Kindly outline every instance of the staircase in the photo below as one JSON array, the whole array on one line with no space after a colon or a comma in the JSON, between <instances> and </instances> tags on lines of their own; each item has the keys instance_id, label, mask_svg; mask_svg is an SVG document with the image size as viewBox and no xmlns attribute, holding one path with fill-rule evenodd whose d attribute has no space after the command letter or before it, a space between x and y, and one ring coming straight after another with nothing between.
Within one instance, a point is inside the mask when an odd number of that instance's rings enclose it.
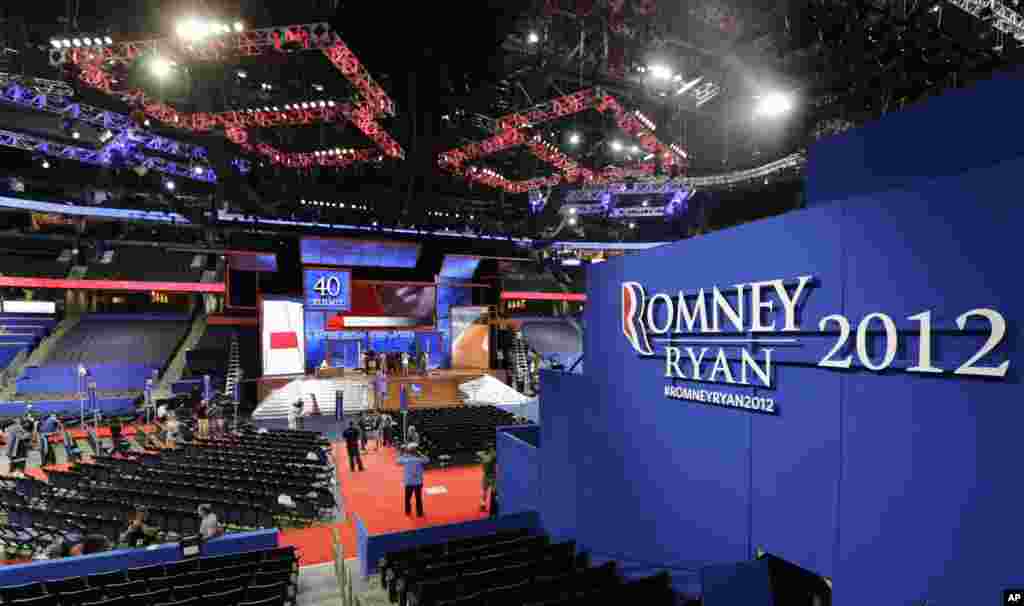
<instances>
[{"instance_id":1,"label":"staircase","mask_svg":"<svg viewBox=\"0 0 1024 606\"><path fill-rule=\"evenodd\" d=\"M11 400L16 394L16 380L22 373L25 367L42 365L48 358L59 340L70 330L80 322L81 314L69 314L61 322L57 324L48 336L41 340L34 350L26 357L21 357L20 365L15 364L16 360L9 366L6 372L9 380L0 391L0 400Z\"/></svg>"},{"instance_id":2,"label":"staircase","mask_svg":"<svg viewBox=\"0 0 1024 606\"><path fill-rule=\"evenodd\" d=\"M193 348L199 342L206 330L207 318L205 314L197 314L189 333L177 351L154 389L153 394L154 399L165 399L173 397L172 387L173 383L181 379L187 360L187 352Z\"/></svg>"}]
</instances>

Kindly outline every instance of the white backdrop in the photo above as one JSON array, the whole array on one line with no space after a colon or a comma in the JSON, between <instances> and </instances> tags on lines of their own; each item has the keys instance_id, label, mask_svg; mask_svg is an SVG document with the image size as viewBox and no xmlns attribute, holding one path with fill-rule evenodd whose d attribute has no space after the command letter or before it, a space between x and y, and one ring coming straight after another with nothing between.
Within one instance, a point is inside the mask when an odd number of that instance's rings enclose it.
<instances>
[{"instance_id":1,"label":"white backdrop","mask_svg":"<svg viewBox=\"0 0 1024 606\"><path fill-rule=\"evenodd\" d=\"M297 301L277 300L263 300L261 309L262 335L263 375L267 376L296 374L305 374L304 332L304 321L303 304Z\"/></svg>"}]
</instances>

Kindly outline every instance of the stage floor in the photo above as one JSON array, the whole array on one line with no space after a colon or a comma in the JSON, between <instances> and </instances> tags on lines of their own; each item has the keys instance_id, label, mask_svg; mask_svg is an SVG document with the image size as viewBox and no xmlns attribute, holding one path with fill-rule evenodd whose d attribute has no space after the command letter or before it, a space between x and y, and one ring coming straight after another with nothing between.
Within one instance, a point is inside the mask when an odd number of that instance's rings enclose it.
<instances>
[{"instance_id":1,"label":"stage floor","mask_svg":"<svg viewBox=\"0 0 1024 606\"><path fill-rule=\"evenodd\" d=\"M412 516L406 516L404 510L403 468L397 464L397 452L390 447L375 451L372 445L367 453L362 455L365 471L350 472L344 444L335 444L335 455L341 495L347 514L357 514L371 535L377 535L469 521L487 517L488 513L480 511L479 507L482 490L482 467L478 465L429 470L425 471L423 492L424 518L415 517L415 503Z\"/></svg>"}]
</instances>

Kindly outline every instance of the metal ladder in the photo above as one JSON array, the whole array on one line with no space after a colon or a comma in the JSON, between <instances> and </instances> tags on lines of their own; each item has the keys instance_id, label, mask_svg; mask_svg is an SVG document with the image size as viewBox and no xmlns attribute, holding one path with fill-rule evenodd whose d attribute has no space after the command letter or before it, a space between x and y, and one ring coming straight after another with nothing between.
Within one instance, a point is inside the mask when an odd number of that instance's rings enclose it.
<instances>
[{"instance_id":1,"label":"metal ladder","mask_svg":"<svg viewBox=\"0 0 1024 606\"><path fill-rule=\"evenodd\" d=\"M516 386L520 391L525 392L529 386L530 378L528 352L526 344L521 332L515 331L512 352L513 359L512 364Z\"/></svg>"},{"instance_id":2,"label":"metal ladder","mask_svg":"<svg viewBox=\"0 0 1024 606\"><path fill-rule=\"evenodd\" d=\"M224 387L224 395L231 397L234 392L235 386L242 380L242 370L240 362L240 355L239 344L237 335L233 335L231 341L229 353L228 367Z\"/></svg>"}]
</instances>

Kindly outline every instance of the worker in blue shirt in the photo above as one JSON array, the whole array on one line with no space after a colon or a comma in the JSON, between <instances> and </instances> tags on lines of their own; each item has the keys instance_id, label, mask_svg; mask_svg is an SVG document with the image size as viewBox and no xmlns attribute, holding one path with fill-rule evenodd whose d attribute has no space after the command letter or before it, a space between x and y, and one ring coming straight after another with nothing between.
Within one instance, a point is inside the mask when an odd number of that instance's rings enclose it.
<instances>
[{"instance_id":1,"label":"worker in blue shirt","mask_svg":"<svg viewBox=\"0 0 1024 606\"><path fill-rule=\"evenodd\" d=\"M398 463L404 466L404 502L406 515L411 515L411 499L415 494L417 517L423 517L422 493L424 466L430 460L419 454L415 447L407 446L402 454L398 459Z\"/></svg>"}]
</instances>

